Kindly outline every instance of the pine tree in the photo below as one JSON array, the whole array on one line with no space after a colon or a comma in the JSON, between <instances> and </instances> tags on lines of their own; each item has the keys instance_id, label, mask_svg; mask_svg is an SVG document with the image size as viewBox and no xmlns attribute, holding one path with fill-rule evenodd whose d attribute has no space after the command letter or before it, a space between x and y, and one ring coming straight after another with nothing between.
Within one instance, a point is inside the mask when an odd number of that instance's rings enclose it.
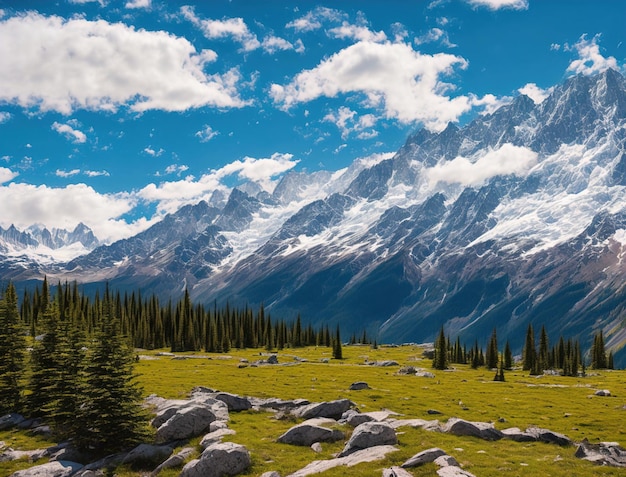
<instances>
[{"instance_id":1,"label":"pine tree","mask_svg":"<svg viewBox=\"0 0 626 477\"><path fill-rule=\"evenodd\" d=\"M488 345L485 358L486 362L487 369L494 369L498 367L499 358L498 353L497 336L496 329L494 328Z\"/></svg>"},{"instance_id":2,"label":"pine tree","mask_svg":"<svg viewBox=\"0 0 626 477\"><path fill-rule=\"evenodd\" d=\"M509 370L511 370L513 366L513 357L511 349L509 343L508 339L505 345L505 346L505 348L503 358L503 363L504 369Z\"/></svg>"},{"instance_id":3,"label":"pine tree","mask_svg":"<svg viewBox=\"0 0 626 477\"><path fill-rule=\"evenodd\" d=\"M539 375L543 371L552 367L549 350L549 343L547 333L544 326L542 326L540 334L538 356L536 366Z\"/></svg>"},{"instance_id":4,"label":"pine tree","mask_svg":"<svg viewBox=\"0 0 626 477\"><path fill-rule=\"evenodd\" d=\"M527 370L533 372L536 368L536 355L534 334L532 324L529 324L527 330L526 338L523 350L523 370Z\"/></svg>"},{"instance_id":5,"label":"pine tree","mask_svg":"<svg viewBox=\"0 0 626 477\"><path fill-rule=\"evenodd\" d=\"M448 365L447 348L447 343L445 335L443 326L442 326L436 341L435 344L435 353L433 361L433 368L440 370L447 369Z\"/></svg>"},{"instance_id":6,"label":"pine tree","mask_svg":"<svg viewBox=\"0 0 626 477\"><path fill-rule=\"evenodd\" d=\"M594 339L592 348L591 353L591 367L594 369L603 369L607 368L607 358L606 354L603 334L602 329L600 332L594 335Z\"/></svg>"},{"instance_id":7,"label":"pine tree","mask_svg":"<svg viewBox=\"0 0 626 477\"><path fill-rule=\"evenodd\" d=\"M79 416L81 432L74 438L78 448L96 455L106 455L136 445L146 437L146 416L141 406L141 392L136 383L133 371L134 353L120 332L119 320L113 315L109 297L105 295L103 308L101 330L97 333L86 371L85 388L83 394L83 402Z\"/></svg>"},{"instance_id":8,"label":"pine tree","mask_svg":"<svg viewBox=\"0 0 626 477\"><path fill-rule=\"evenodd\" d=\"M341 338L339 326L338 325L336 329L335 338L333 344L333 358L336 359L343 359Z\"/></svg>"},{"instance_id":9,"label":"pine tree","mask_svg":"<svg viewBox=\"0 0 626 477\"><path fill-rule=\"evenodd\" d=\"M28 412L31 417L48 417L52 410L51 404L56 398L55 392L60 366L58 359L59 321L58 304L54 301L49 303L43 317L42 331L44 332L40 340L36 342L31 353L31 374L28 386L30 393L27 397L26 403Z\"/></svg>"},{"instance_id":10,"label":"pine tree","mask_svg":"<svg viewBox=\"0 0 626 477\"><path fill-rule=\"evenodd\" d=\"M21 411L22 402L22 387L21 383L24 371L26 344L18 310L16 290L10 282L0 303L0 415Z\"/></svg>"}]
</instances>

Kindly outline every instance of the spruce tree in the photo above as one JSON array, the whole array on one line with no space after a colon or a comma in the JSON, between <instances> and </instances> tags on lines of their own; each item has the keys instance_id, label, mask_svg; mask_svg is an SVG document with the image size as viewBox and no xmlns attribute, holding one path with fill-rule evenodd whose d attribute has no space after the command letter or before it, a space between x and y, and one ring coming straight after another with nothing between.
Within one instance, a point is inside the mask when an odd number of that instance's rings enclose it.
<instances>
[{"instance_id":1,"label":"spruce tree","mask_svg":"<svg viewBox=\"0 0 626 477\"><path fill-rule=\"evenodd\" d=\"M494 328L488 345L485 358L486 362L487 369L494 369L498 367L499 358L498 353L497 336L496 329Z\"/></svg>"},{"instance_id":2,"label":"spruce tree","mask_svg":"<svg viewBox=\"0 0 626 477\"><path fill-rule=\"evenodd\" d=\"M602 329L600 332L594 335L594 340L591 352L591 367L594 369L603 369L607 368L607 358L606 354L603 334Z\"/></svg>"},{"instance_id":3,"label":"spruce tree","mask_svg":"<svg viewBox=\"0 0 626 477\"><path fill-rule=\"evenodd\" d=\"M17 295L13 284L9 283L3 297L0 302L0 415L21 411L22 401L22 379L24 371L24 358L26 347L24 332L21 326L17 302Z\"/></svg>"},{"instance_id":4,"label":"spruce tree","mask_svg":"<svg viewBox=\"0 0 626 477\"><path fill-rule=\"evenodd\" d=\"M523 350L523 370L527 370L533 372L536 368L536 355L534 335L532 324L529 324L527 330L526 338Z\"/></svg>"},{"instance_id":5,"label":"spruce tree","mask_svg":"<svg viewBox=\"0 0 626 477\"><path fill-rule=\"evenodd\" d=\"M435 345L433 364L433 368L440 370L447 369L448 365L447 348L447 343L445 335L443 325L436 340Z\"/></svg>"},{"instance_id":6,"label":"spruce tree","mask_svg":"<svg viewBox=\"0 0 626 477\"><path fill-rule=\"evenodd\" d=\"M503 363L504 369L511 370L513 366L513 357L511 349L509 343L508 339L505 345L505 347L503 359Z\"/></svg>"},{"instance_id":7,"label":"spruce tree","mask_svg":"<svg viewBox=\"0 0 626 477\"><path fill-rule=\"evenodd\" d=\"M339 326L338 325L336 329L335 338L333 344L333 358L336 359L343 359L341 338Z\"/></svg>"},{"instance_id":8,"label":"spruce tree","mask_svg":"<svg viewBox=\"0 0 626 477\"><path fill-rule=\"evenodd\" d=\"M82 429L75 439L78 448L96 455L105 455L129 448L139 443L146 437L147 429L146 425L147 417L141 406L141 392L133 375L134 352L120 332L119 320L113 315L109 297L105 295L102 316L101 328L95 337L95 341L86 368L85 388L83 392L83 401L79 418Z\"/></svg>"},{"instance_id":9,"label":"spruce tree","mask_svg":"<svg viewBox=\"0 0 626 477\"><path fill-rule=\"evenodd\" d=\"M41 326L43 334L35 344L31 353L31 374L28 386L30 393L27 397L26 402L27 411L31 417L49 417L53 408L52 404L56 399L55 389L59 378L58 374L60 369L58 349L59 343L59 314L57 301L49 302L41 321L43 322Z\"/></svg>"}]
</instances>

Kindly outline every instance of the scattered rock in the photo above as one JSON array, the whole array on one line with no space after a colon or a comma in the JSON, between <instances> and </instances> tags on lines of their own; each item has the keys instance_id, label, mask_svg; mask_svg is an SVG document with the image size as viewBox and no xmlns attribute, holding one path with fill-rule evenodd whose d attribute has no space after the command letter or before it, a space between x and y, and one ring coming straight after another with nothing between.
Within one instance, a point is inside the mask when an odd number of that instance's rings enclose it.
<instances>
[{"instance_id":1,"label":"scattered rock","mask_svg":"<svg viewBox=\"0 0 626 477\"><path fill-rule=\"evenodd\" d=\"M270 471L268 472L262 473L260 477L281 477L279 473L275 471Z\"/></svg>"},{"instance_id":2,"label":"scattered rock","mask_svg":"<svg viewBox=\"0 0 626 477\"><path fill-rule=\"evenodd\" d=\"M456 466L446 466L441 468L437 470L437 475L440 477L475 477L474 475Z\"/></svg>"},{"instance_id":3,"label":"scattered rock","mask_svg":"<svg viewBox=\"0 0 626 477\"><path fill-rule=\"evenodd\" d=\"M343 413L352 407L353 403L347 399L340 399L340 400L318 403L313 403L303 406L292 411L295 416L301 418L308 419L320 417L324 417L334 419L340 419Z\"/></svg>"},{"instance_id":4,"label":"scattered rock","mask_svg":"<svg viewBox=\"0 0 626 477\"><path fill-rule=\"evenodd\" d=\"M251 401L247 398L228 393L222 392L212 394L209 396L219 401L224 402L227 406L229 411L237 412L251 409L252 405Z\"/></svg>"},{"instance_id":5,"label":"scattered rock","mask_svg":"<svg viewBox=\"0 0 626 477\"><path fill-rule=\"evenodd\" d=\"M420 452L412 457L402 464L402 468L408 468L420 466L427 463L433 462L439 457L447 455L446 452L439 448L431 448Z\"/></svg>"},{"instance_id":6,"label":"scattered rock","mask_svg":"<svg viewBox=\"0 0 626 477\"><path fill-rule=\"evenodd\" d=\"M605 390L598 390L593 394L597 396L609 397L611 396L611 392L607 389L603 389Z\"/></svg>"},{"instance_id":7,"label":"scattered rock","mask_svg":"<svg viewBox=\"0 0 626 477\"><path fill-rule=\"evenodd\" d=\"M374 447L388 445L393 445L397 443L397 436L395 430L388 423L378 422L366 422L356 427L351 437L338 457L344 457L357 451Z\"/></svg>"},{"instance_id":8,"label":"scattered rock","mask_svg":"<svg viewBox=\"0 0 626 477\"><path fill-rule=\"evenodd\" d=\"M369 385L365 382L355 382L350 385L349 390L354 390L352 391L361 390L370 389Z\"/></svg>"},{"instance_id":9,"label":"scattered rock","mask_svg":"<svg viewBox=\"0 0 626 477\"><path fill-rule=\"evenodd\" d=\"M226 436L231 435L235 435L236 433L234 430L226 428L222 428L213 431L205 435L202 439L199 445L204 449L215 443L219 442Z\"/></svg>"},{"instance_id":10,"label":"scattered rock","mask_svg":"<svg viewBox=\"0 0 626 477\"><path fill-rule=\"evenodd\" d=\"M427 409L427 414L432 415L440 415L443 413L441 412L433 409L429 409L428 411Z\"/></svg>"},{"instance_id":11,"label":"scattered rock","mask_svg":"<svg viewBox=\"0 0 626 477\"><path fill-rule=\"evenodd\" d=\"M442 430L440 424L438 420L411 419L406 419L402 420L388 420L389 424L395 429L402 427L407 427L420 428L429 431L434 431L439 432Z\"/></svg>"},{"instance_id":12,"label":"scattered rock","mask_svg":"<svg viewBox=\"0 0 626 477\"><path fill-rule=\"evenodd\" d=\"M20 450L15 450L8 448L0 454L0 462L7 462L22 459L27 459L30 461L35 461L47 456L48 454L48 449L40 449L24 451Z\"/></svg>"},{"instance_id":13,"label":"scattered rock","mask_svg":"<svg viewBox=\"0 0 626 477\"><path fill-rule=\"evenodd\" d=\"M321 453L322 451L323 450L321 445L320 442L315 442L310 446L313 451L317 453Z\"/></svg>"},{"instance_id":14,"label":"scattered rock","mask_svg":"<svg viewBox=\"0 0 626 477\"><path fill-rule=\"evenodd\" d=\"M494 427L492 423L478 422L472 422L457 418L450 418L443 427L443 432L445 432L460 436L472 436L487 440L498 440L503 438L503 434Z\"/></svg>"},{"instance_id":15,"label":"scattered rock","mask_svg":"<svg viewBox=\"0 0 626 477\"><path fill-rule=\"evenodd\" d=\"M146 444L140 444L127 454L122 461L122 464L129 464L136 469L152 469L157 466L169 457L173 452L173 448L166 446L158 446Z\"/></svg>"},{"instance_id":16,"label":"scattered rock","mask_svg":"<svg viewBox=\"0 0 626 477\"><path fill-rule=\"evenodd\" d=\"M217 420L216 416L209 406L199 403L194 403L177 410L161 425L157 428L156 437L156 441L162 443L182 439L186 439L201 435L204 432L209 428L211 422Z\"/></svg>"},{"instance_id":17,"label":"scattered rock","mask_svg":"<svg viewBox=\"0 0 626 477\"><path fill-rule=\"evenodd\" d=\"M270 409L278 411L285 411L303 407L311 404L310 401L303 399L285 400L274 398L263 399L257 398L250 398L253 408L262 409Z\"/></svg>"},{"instance_id":18,"label":"scattered rock","mask_svg":"<svg viewBox=\"0 0 626 477\"><path fill-rule=\"evenodd\" d=\"M575 455L577 458L588 460L598 465L604 465L614 467L626 467L626 450L617 443L615 442L604 442L597 444L590 444L586 438L578 446Z\"/></svg>"},{"instance_id":19,"label":"scattered rock","mask_svg":"<svg viewBox=\"0 0 626 477\"><path fill-rule=\"evenodd\" d=\"M220 477L230 475L236 475L245 471L251 464L251 460L249 452L244 446L230 442L213 444L205 449L199 459L195 459L184 466L179 477Z\"/></svg>"},{"instance_id":20,"label":"scattered rock","mask_svg":"<svg viewBox=\"0 0 626 477\"><path fill-rule=\"evenodd\" d=\"M438 457L434 460L434 462L437 466L442 467L446 467L450 466L455 467L459 467L459 464L455 458L451 456L446 454Z\"/></svg>"},{"instance_id":21,"label":"scattered rock","mask_svg":"<svg viewBox=\"0 0 626 477\"><path fill-rule=\"evenodd\" d=\"M398 450L395 446L385 445L361 450L344 457L339 457L334 459L315 461L309 464L305 467L288 476L289 477L303 477L314 474L317 474L336 467L343 466L351 467L358 464L375 461L383 459L390 453Z\"/></svg>"},{"instance_id":22,"label":"scattered rock","mask_svg":"<svg viewBox=\"0 0 626 477\"><path fill-rule=\"evenodd\" d=\"M572 441L566 436L562 434L551 431L547 429L539 428L535 427L531 427L526 430L526 434L527 433L535 437L537 441L548 443L556 444L560 446L567 446L572 445Z\"/></svg>"},{"instance_id":23,"label":"scattered rock","mask_svg":"<svg viewBox=\"0 0 626 477\"><path fill-rule=\"evenodd\" d=\"M501 431L504 438L510 439L516 442L527 442L536 441L536 437L526 432L521 431L518 427L514 427L512 428L508 428Z\"/></svg>"},{"instance_id":24,"label":"scattered rock","mask_svg":"<svg viewBox=\"0 0 626 477\"><path fill-rule=\"evenodd\" d=\"M419 371L415 373L416 378L417 377L434 378L435 378L435 374L431 373L433 372L423 371Z\"/></svg>"},{"instance_id":25,"label":"scattered rock","mask_svg":"<svg viewBox=\"0 0 626 477\"><path fill-rule=\"evenodd\" d=\"M0 432L17 426L26 420L22 415L15 413L11 413L0 417Z\"/></svg>"},{"instance_id":26,"label":"scattered rock","mask_svg":"<svg viewBox=\"0 0 626 477\"><path fill-rule=\"evenodd\" d=\"M378 361L368 362L367 364L371 366L384 367L400 366L398 365L400 364L396 361L390 360L384 360L382 361Z\"/></svg>"},{"instance_id":27,"label":"scattered rock","mask_svg":"<svg viewBox=\"0 0 626 477\"><path fill-rule=\"evenodd\" d=\"M323 424L336 424L336 421L329 419L311 419L291 428L277 439L278 442L287 444L303 446L310 446L317 442L334 442L344 438L344 433L340 431L323 427Z\"/></svg>"},{"instance_id":28,"label":"scattered rock","mask_svg":"<svg viewBox=\"0 0 626 477\"><path fill-rule=\"evenodd\" d=\"M69 477L79 471L84 466L81 464L68 461L54 461L32 467L28 469L17 471L10 475L10 477Z\"/></svg>"},{"instance_id":29,"label":"scattered rock","mask_svg":"<svg viewBox=\"0 0 626 477\"><path fill-rule=\"evenodd\" d=\"M413 366L403 366L398 370L396 374L399 375L415 375L417 371L417 369Z\"/></svg>"},{"instance_id":30,"label":"scattered rock","mask_svg":"<svg viewBox=\"0 0 626 477\"><path fill-rule=\"evenodd\" d=\"M278 364L278 360L277 355L270 355L266 361L267 364Z\"/></svg>"},{"instance_id":31,"label":"scattered rock","mask_svg":"<svg viewBox=\"0 0 626 477\"><path fill-rule=\"evenodd\" d=\"M184 447L181 451L174 455L170 457L153 470L150 476L154 477L162 470L172 468L178 468L183 467L184 463L192 456L195 451L193 447Z\"/></svg>"}]
</instances>

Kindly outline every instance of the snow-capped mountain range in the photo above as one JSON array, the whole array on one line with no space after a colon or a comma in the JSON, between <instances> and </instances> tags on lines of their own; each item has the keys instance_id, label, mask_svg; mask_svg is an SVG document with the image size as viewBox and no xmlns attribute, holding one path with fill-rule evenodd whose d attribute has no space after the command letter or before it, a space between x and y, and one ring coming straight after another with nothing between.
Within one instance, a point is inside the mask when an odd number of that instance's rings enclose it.
<instances>
[{"instance_id":1,"label":"snow-capped mountain range","mask_svg":"<svg viewBox=\"0 0 626 477\"><path fill-rule=\"evenodd\" d=\"M594 331L603 330L608 344L617 350L617 363L626 361L626 354L619 351L626 342L626 281L626 80L619 72L610 69L593 77L578 75L555 87L549 97L539 104L522 94L490 115L481 116L462 128L450 124L441 134L420 130L392 157L355 161L349 168L336 172L288 173L270 194L251 185L234 189L225 202L214 200L186 206L137 236L101 247L84 227L70 234L0 229L0 274L20 281L43 276L89 283L107 280L115 287L135 287L164 296L178 295L187 287L197 302L228 301L255 305L262 302L274 314L288 318L298 313L315 324L340 324L344 333L367 331L381 342L431 341L443 323L450 334L470 343L486 339L494 327L519 350L529 321L537 330L544 324L551 337L577 337L586 344ZM79 243L91 251L67 261L42 260L17 251Z\"/></svg>"}]
</instances>

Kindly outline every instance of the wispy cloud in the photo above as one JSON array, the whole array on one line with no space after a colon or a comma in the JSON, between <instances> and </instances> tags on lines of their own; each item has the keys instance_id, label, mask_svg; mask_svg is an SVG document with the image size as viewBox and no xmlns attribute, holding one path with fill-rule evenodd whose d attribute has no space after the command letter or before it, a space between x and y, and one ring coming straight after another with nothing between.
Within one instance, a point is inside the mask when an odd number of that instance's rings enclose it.
<instances>
[{"instance_id":1,"label":"wispy cloud","mask_svg":"<svg viewBox=\"0 0 626 477\"><path fill-rule=\"evenodd\" d=\"M475 7L485 7L491 10L508 9L520 10L524 10L528 9L528 0L466 0L469 4Z\"/></svg>"},{"instance_id":2,"label":"wispy cloud","mask_svg":"<svg viewBox=\"0 0 626 477\"><path fill-rule=\"evenodd\" d=\"M195 136L199 138L200 142L207 142L209 141L218 135L219 135L219 132L214 130L211 126L207 125L204 125L203 128L195 133Z\"/></svg>"},{"instance_id":3,"label":"wispy cloud","mask_svg":"<svg viewBox=\"0 0 626 477\"><path fill-rule=\"evenodd\" d=\"M51 127L55 131L76 143L85 143L87 139L86 134L79 130L75 129L69 124L62 124L58 122L54 122Z\"/></svg>"}]
</instances>

